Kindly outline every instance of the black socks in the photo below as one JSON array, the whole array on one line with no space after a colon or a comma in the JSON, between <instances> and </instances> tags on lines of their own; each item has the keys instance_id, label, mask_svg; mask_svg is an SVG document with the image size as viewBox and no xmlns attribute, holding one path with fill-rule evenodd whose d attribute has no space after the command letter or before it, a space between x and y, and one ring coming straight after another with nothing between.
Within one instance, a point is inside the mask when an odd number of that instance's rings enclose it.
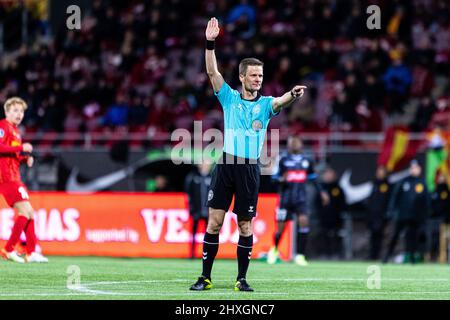
<instances>
[{"instance_id":1,"label":"black socks","mask_svg":"<svg viewBox=\"0 0 450 320\"><path fill-rule=\"evenodd\" d=\"M306 248L309 231L309 228L307 227L301 227L298 229L297 236L297 254L305 255Z\"/></svg>"},{"instance_id":2,"label":"black socks","mask_svg":"<svg viewBox=\"0 0 450 320\"><path fill-rule=\"evenodd\" d=\"M211 272L215 257L218 251L219 245L219 234L210 234L206 232L204 237L202 257L203 261L203 267L202 276L206 278L211 279Z\"/></svg>"},{"instance_id":3,"label":"black socks","mask_svg":"<svg viewBox=\"0 0 450 320\"><path fill-rule=\"evenodd\" d=\"M251 235L247 237L241 236L239 237L239 241L237 247L238 270L238 275L237 280L244 278L245 280L252 252L253 242L253 235Z\"/></svg>"},{"instance_id":4,"label":"black socks","mask_svg":"<svg viewBox=\"0 0 450 320\"><path fill-rule=\"evenodd\" d=\"M205 233L203 245L203 252L202 256L203 262L203 267L202 276L206 278L211 279L211 272L215 257L218 251L219 245L219 234L213 234ZM239 240L237 247L238 273L237 281L238 280L246 277L246 275L251 257L253 244L253 235L246 237L240 235Z\"/></svg>"},{"instance_id":5,"label":"black socks","mask_svg":"<svg viewBox=\"0 0 450 320\"><path fill-rule=\"evenodd\" d=\"M277 249L281 238L281 236L282 234L280 232L276 232L274 239L275 246Z\"/></svg>"}]
</instances>

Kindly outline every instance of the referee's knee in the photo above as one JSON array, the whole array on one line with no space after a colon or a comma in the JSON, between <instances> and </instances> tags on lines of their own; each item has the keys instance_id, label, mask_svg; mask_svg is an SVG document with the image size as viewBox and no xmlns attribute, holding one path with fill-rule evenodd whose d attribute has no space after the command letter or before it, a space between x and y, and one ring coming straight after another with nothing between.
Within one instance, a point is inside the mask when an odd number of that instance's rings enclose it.
<instances>
[{"instance_id":1,"label":"referee's knee","mask_svg":"<svg viewBox=\"0 0 450 320\"><path fill-rule=\"evenodd\" d=\"M219 233L222 226L222 223L213 221L209 221L208 224L207 228L207 232L210 234L217 234Z\"/></svg>"},{"instance_id":2,"label":"referee's knee","mask_svg":"<svg viewBox=\"0 0 450 320\"><path fill-rule=\"evenodd\" d=\"M240 237L241 236L247 237L252 235L252 221L250 220L242 220L238 219L238 225Z\"/></svg>"}]
</instances>

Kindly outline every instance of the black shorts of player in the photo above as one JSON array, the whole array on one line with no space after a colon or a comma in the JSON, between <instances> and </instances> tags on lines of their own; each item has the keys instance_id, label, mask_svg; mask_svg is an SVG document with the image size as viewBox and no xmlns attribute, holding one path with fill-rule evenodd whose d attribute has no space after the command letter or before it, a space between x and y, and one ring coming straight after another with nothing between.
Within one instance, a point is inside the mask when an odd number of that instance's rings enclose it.
<instances>
[{"instance_id":1,"label":"black shorts of player","mask_svg":"<svg viewBox=\"0 0 450 320\"><path fill-rule=\"evenodd\" d=\"M300 203L292 204L281 204L279 208L277 209L276 214L276 221L279 222L284 222L293 220L294 215L308 215L308 212L306 202L298 202Z\"/></svg>"},{"instance_id":2,"label":"black shorts of player","mask_svg":"<svg viewBox=\"0 0 450 320\"><path fill-rule=\"evenodd\" d=\"M232 201L233 194L235 198L233 212L242 218L253 218L256 214L261 171L260 170L259 164L256 160L241 158L224 153L221 160L215 167L212 173L211 183L208 194L208 199L206 205L211 208L228 211Z\"/></svg>"}]
</instances>

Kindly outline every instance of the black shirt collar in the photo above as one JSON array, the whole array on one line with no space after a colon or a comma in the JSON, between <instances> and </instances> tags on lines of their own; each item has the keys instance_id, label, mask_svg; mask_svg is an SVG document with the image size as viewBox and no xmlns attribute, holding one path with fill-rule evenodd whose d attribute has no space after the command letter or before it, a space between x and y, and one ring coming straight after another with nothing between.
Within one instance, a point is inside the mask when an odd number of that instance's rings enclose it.
<instances>
[{"instance_id":1,"label":"black shirt collar","mask_svg":"<svg viewBox=\"0 0 450 320\"><path fill-rule=\"evenodd\" d=\"M243 97L241 92L240 95L241 100L252 102L254 102L258 100L261 96L262 95L258 92L257 91L257 96L254 98L250 100L251 99L244 99Z\"/></svg>"}]
</instances>

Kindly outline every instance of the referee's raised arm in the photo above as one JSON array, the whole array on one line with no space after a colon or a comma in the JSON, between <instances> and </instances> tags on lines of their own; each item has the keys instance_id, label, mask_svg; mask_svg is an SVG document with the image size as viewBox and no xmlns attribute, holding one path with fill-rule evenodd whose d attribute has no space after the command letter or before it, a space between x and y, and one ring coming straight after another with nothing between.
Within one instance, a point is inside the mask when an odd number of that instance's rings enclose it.
<instances>
[{"instance_id":1,"label":"referee's raised arm","mask_svg":"<svg viewBox=\"0 0 450 320\"><path fill-rule=\"evenodd\" d=\"M205 56L206 68L208 76L212 84L214 91L218 92L222 86L224 82L223 76L219 73L214 49L215 45L215 40L218 35L220 30L217 19L214 17L209 20L205 33L206 39L206 47Z\"/></svg>"}]
</instances>

